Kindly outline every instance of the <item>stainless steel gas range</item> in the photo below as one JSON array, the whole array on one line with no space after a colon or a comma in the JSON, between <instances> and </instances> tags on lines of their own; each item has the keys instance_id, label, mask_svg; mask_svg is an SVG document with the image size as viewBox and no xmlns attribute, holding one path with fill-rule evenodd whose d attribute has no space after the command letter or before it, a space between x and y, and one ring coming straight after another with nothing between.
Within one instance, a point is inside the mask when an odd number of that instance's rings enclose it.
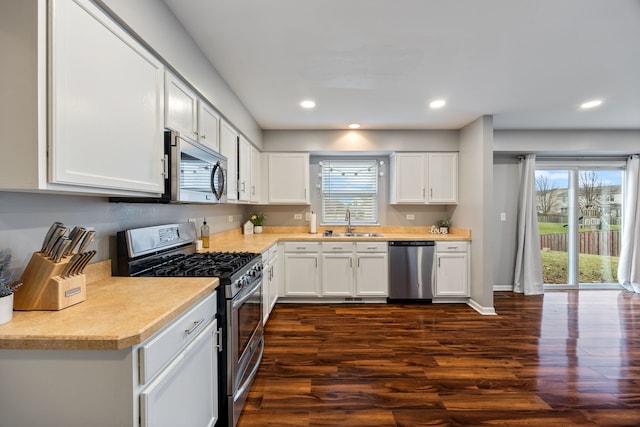
<instances>
[{"instance_id":1,"label":"stainless steel gas range","mask_svg":"<svg viewBox=\"0 0 640 427\"><path fill-rule=\"evenodd\" d=\"M264 344L262 320L262 266L260 254L244 252L196 252L195 245L197 235L194 223L177 223L121 231L117 236L118 274L122 276L143 277L218 277L220 281L217 302L218 317L224 342L219 366L220 400L220 425L235 426L239 417L262 358Z\"/></svg>"}]
</instances>

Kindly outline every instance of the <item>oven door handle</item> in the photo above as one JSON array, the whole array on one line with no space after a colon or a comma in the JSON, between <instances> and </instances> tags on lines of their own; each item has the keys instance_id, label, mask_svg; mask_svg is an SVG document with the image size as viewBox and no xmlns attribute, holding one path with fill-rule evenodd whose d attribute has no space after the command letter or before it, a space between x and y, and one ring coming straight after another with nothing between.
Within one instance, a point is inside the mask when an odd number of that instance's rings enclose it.
<instances>
[{"instance_id":1,"label":"oven door handle","mask_svg":"<svg viewBox=\"0 0 640 427\"><path fill-rule=\"evenodd\" d=\"M234 310L241 305L253 295L258 288L260 288L261 284L262 284L262 280L259 280L255 286L248 292L239 299L237 300L233 299L232 309Z\"/></svg>"}]
</instances>

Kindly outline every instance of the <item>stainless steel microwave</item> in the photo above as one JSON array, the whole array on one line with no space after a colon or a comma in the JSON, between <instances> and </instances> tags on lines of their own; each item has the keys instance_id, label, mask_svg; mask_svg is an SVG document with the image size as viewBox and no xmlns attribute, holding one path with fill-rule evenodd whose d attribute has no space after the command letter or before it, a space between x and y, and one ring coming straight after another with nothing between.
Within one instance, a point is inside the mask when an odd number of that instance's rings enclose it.
<instances>
[{"instance_id":1,"label":"stainless steel microwave","mask_svg":"<svg viewBox=\"0 0 640 427\"><path fill-rule=\"evenodd\" d=\"M165 180L164 193L159 197L110 197L111 202L154 203L227 203L227 158L203 145L182 136L178 132L170 131L165 131L164 136L165 158Z\"/></svg>"}]
</instances>

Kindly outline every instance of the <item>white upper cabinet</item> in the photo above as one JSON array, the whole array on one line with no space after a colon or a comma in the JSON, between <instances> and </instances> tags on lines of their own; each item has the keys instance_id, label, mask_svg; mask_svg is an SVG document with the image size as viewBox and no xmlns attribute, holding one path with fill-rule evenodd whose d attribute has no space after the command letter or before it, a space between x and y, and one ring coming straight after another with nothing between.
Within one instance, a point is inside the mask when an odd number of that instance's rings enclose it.
<instances>
[{"instance_id":1,"label":"white upper cabinet","mask_svg":"<svg viewBox=\"0 0 640 427\"><path fill-rule=\"evenodd\" d=\"M197 125L197 117L198 111L197 107L198 101L197 95L180 79L167 71L165 87L166 92L165 107L165 127L178 132L183 136L197 141L198 130Z\"/></svg>"},{"instance_id":2,"label":"white upper cabinet","mask_svg":"<svg viewBox=\"0 0 640 427\"><path fill-rule=\"evenodd\" d=\"M220 153L227 158L227 201L238 201L238 132L228 123L222 118L220 125Z\"/></svg>"},{"instance_id":3,"label":"white upper cabinet","mask_svg":"<svg viewBox=\"0 0 640 427\"><path fill-rule=\"evenodd\" d=\"M458 153L429 153L428 160L429 203L457 203L458 199Z\"/></svg>"},{"instance_id":4,"label":"white upper cabinet","mask_svg":"<svg viewBox=\"0 0 640 427\"><path fill-rule=\"evenodd\" d=\"M10 87L11 91L0 96L0 126L4 130L0 142L0 189L23 190L43 190L108 195L156 195L163 191L164 70L162 64L91 2L85 0L0 2L0 50L5 58L0 75L3 87Z\"/></svg>"},{"instance_id":5,"label":"white upper cabinet","mask_svg":"<svg viewBox=\"0 0 640 427\"><path fill-rule=\"evenodd\" d=\"M251 173L251 144L240 134L238 145L238 200L247 202L250 201L251 187L252 178Z\"/></svg>"},{"instance_id":6,"label":"white upper cabinet","mask_svg":"<svg viewBox=\"0 0 640 427\"><path fill-rule=\"evenodd\" d=\"M390 199L392 204L457 204L458 174L458 153L445 152L443 153L394 153L391 157L391 180Z\"/></svg>"},{"instance_id":7,"label":"white upper cabinet","mask_svg":"<svg viewBox=\"0 0 640 427\"><path fill-rule=\"evenodd\" d=\"M198 140L205 145L217 152L219 152L220 115L210 105L200 99L198 102Z\"/></svg>"},{"instance_id":8,"label":"white upper cabinet","mask_svg":"<svg viewBox=\"0 0 640 427\"><path fill-rule=\"evenodd\" d=\"M49 181L56 183L110 189L160 193L163 189L163 117L164 69L162 64L91 2L83 0L52 2L50 38L50 70L49 105L50 133L49 146L50 158Z\"/></svg>"},{"instance_id":9,"label":"white upper cabinet","mask_svg":"<svg viewBox=\"0 0 640 427\"><path fill-rule=\"evenodd\" d=\"M261 156L259 151L255 147L251 146L251 176L250 197L250 201L254 203L258 203L262 201L261 193L262 189L260 184L261 176Z\"/></svg>"},{"instance_id":10,"label":"white upper cabinet","mask_svg":"<svg viewBox=\"0 0 640 427\"><path fill-rule=\"evenodd\" d=\"M166 71L165 86L165 127L177 131L183 136L199 142L219 153L220 114L212 106L202 99L188 86L179 78Z\"/></svg>"},{"instance_id":11,"label":"white upper cabinet","mask_svg":"<svg viewBox=\"0 0 640 427\"><path fill-rule=\"evenodd\" d=\"M309 153L263 153L263 164L264 170L261 176L266 176L267 187L266 191L266 195L268 203L277 204L310 204L309 185Z\"/></svg>"}]
</instances>

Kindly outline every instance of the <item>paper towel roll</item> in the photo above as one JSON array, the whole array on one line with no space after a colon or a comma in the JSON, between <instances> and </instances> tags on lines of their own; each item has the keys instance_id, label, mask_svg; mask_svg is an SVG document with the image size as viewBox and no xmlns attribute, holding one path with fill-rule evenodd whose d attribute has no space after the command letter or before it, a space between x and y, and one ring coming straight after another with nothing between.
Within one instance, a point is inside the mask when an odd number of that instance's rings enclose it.
<instances>
[{"instance_id":1,"label":"paper towel roll","mask_svg":"<svg viewBox=\"0 0 640 427\"><path fill-rule=\"evenodd\" d=\"M317 232L317 218L316 214L312 212L311 216L310 227L310 233L312 234L316 234Z\"/></svg>"}]
</instances>

